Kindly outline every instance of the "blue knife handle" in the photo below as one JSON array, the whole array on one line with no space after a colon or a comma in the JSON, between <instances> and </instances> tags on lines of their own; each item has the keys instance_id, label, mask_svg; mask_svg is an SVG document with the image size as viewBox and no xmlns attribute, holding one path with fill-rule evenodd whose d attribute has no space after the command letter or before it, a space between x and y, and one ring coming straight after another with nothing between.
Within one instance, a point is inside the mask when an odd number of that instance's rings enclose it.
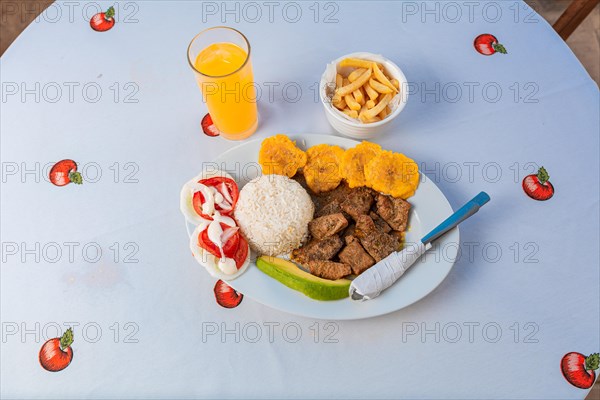
<instances>
[{"instance_id":1,"label":"blue knife handle","mask_svg":"<svg viewBox=\"0 0 600 400\"><path fill-rule=\"evenodd\" d=\"M484 192L481 192L444 221L421 239L422 243L426 244L431 242L438 238L456 226L460 223L474 214L485 204L491 199L488 194Z\"/></svg>"}]
</instances>

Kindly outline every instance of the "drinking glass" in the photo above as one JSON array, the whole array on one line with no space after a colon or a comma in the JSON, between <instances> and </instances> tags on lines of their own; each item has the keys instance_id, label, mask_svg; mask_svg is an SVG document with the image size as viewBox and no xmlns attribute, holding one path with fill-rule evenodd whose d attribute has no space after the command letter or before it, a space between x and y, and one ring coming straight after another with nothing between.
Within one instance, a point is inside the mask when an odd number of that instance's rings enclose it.
<instances>
[{"instance_id":1,"label":"drinking glass","mask_svg":"<svg viewBox=\"0 0 600 400\"><path fill-rule=\"evenodd\" d=\"M188 48L188 60L202 93L202 97L207 106L213 122L224 138L232 140L242 140L252 135L258 126L258 117L256 97L251 60L251 48L247 39L241 32L229 27L212 27L201 32L193 38Z\"/></svg>"}]
</instances>

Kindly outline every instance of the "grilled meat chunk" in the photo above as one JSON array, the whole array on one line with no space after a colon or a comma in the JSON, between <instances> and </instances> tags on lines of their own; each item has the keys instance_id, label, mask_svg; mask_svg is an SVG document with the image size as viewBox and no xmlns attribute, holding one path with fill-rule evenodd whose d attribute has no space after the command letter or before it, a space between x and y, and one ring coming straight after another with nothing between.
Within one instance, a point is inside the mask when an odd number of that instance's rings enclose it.
<instances>
[{"instance_id":1,"label":"grilled meat chunk","mask_svg":"<svg viewBox=\"0 0 600 400\"><path fill-rule=\"evenodd\" d=\"M325 279L334 280L340 279L352 273L350 266L346 264L337 262L327 261L309 261L306 265L312 274Z\"/></svg>"},{"instance_id":2,"label":"grilled meat chunk","mask_svg":"<svg viewBox=\"0 0 600 400\"><path fill-rule=\"evenodd\" d=\"M340 204L347 198L348 194L351 190L347 184L344 180L339 186L332 190L318 195L322 205L337 201Z\"/></svg>"},{"instance_id":3,"label":"grilled meat chunk","mask_svg":"<svg viewBox=\"0 0 600 400\"><path fill-rule=\"evenodd\" d=\"M402 232L406 230L408 222L409 211L411 206L408 202L400 198L396 198L386 195L378 194L376 201L376 213L380 216L387 222L392 229Z\"/></svg>"},{"instance_id":4,"label":"grilled meat chunk","mask_svg":"<svg viewBox=\"0 0 600 400\"><path fill-rule=\"evenodd\" d=\"M315 239L320 240L325 238L336 234L348 226L348 221L341 212L340 213L332 214L323 216L315 219L309 222L308 227L311 234Z\"/></svg>"},{"instance_id":5,"label":"grilled meat chunk","mask_svg":"<svg viewBox=\"0 0 600 400\"><path fill-rule=\"evenodd\" d=\"M376 227L381 231L385 233L389 233L393 230L392 229L379 215L374 212L371 211L369 214L375 224Z\"/></svg>"},{"instance_id":6,"label":"grilled meat chunk","mask_svg":"<svg viewBox=\"0 0 600 400\"><path fill-rule=\"evenodd\" d=\"M367 253L358 240L351 240L339 254L340 261L350 266L353 274L359 275L366 270L375 264L375 260Z\"/></svg>"},{"instance_id":7,"label":"grilled meat chunk","mask_svg":"<svg viewBox=\"0 0 600 400\"><path fill-rule=\"evenodd\" d=\"M360 241L365 250L378 262L393 252L398 250L400 246L400 240L398 236L380 232L371 218L366 215L361 215L357 221L355 235Z\"/></svg>"},{"instance_id":8,"label":"grilled meat chunk","mask_svg":"<svg viewBox=\"0 0 600 400\"><path fill-rule=\"evenodd\" d=\"M315 210L315 218L321 217L327 215L334 214L342 212L340 205L340 201L334 200Z\"/></svg>"},{"instance_id":9,"label":"grilled meat chunk","mask_svg":"<svg viewBox=\"0 0 600 400\"><path fill-rule=\"evenodd\" d=\"M341 236L342 240L347 244L353 240L354 240L354 233L356 226L354 223L351 223L344 231Z\"/></svg>"},{"instance_id":10,"label":"grilled meat chunk","mask_svg":"<svg viewBox=\"0 0 600 400\"><path fill-rule=\"evenodd\" d=\"M336 234L319 241L314 239L299 249L295 249L292 253L292 259L302 265L304 265L310 261L324 261L329 260L337 254L343 245L342 241Z\"/></svg>"},{"instance_id":11,"label":"grilled meat chunk","mask_svg":"<svg viewBox=\"0 0 600 400\"><path fill-rule=\"evenodd\" d=\"M369 211L374 200L373 195L370 189L364 187L360 187L351 190L348 194L347 198L341 203L341 209L347 213L356 221L360 215L368 215Z\"/></svg>"},{"instance_id":12,"label":"grilled meat chunk","mask_svg":"<svg viewBox=\"0 0 600 400\"><path fill-rule=\"evenodd\" d=\"M373 234L378 233L377 227L372 219L367 215L361 215L356 222L355 232L354 234L357 238L361 239L366 236Z\"/></svg>"}]
</instances>

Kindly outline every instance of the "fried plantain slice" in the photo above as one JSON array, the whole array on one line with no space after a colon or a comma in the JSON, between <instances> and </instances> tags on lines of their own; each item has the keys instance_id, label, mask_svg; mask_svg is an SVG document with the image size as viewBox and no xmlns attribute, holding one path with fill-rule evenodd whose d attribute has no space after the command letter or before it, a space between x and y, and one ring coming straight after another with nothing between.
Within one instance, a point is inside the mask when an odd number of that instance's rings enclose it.
<instances>
[{"instance_id":1,"label":"fried plantain slice","mask_svg":"<svg viewBox=\"0 0 600 400\"><path fill-rule=\"evenodd\" d=\"M306 165L307 159L307 154L296 146L294 141L282 133L277 135L267 138L262 142L259 154L258 161L261 166L263 174L271 174L284 175L290 178L294 176L298 170Z\"/></svg>"},{"instance_id":2,"label":"fried plantain slice","mask_svg":"<svg viewBox=\"0 0 600 400\"><path fill-rule=\"evenodd\" d=\"M342 176L348 183L351 188L366 186L366 181L364 168L369 161L370 161L382 151L381 147L377 144L366 141L364 141L353 148L346 150L342 158L341 168Z\"/></svg>"},{"instance_id":3,"label":"fried plantain slice","mask_svg":"<svg viewBox=\"0 0 600 400\"><path fill-rule=\"evenodd\" d=\"M373 189L392 196L406 199L412 196L416 191L419 181L418 165L411 159L402 154L389 151L383 151L369 161L365 167L365 176L367 185Z\"/></svg>"},{"instance_id":4,"label":"fried plantain slice","mask_svg":"<svg viewBox=\"0 0 600 400\"><path fill-rule=\"evenodd\" d=\"M342 178L341 171L341 161L344 154L344 150L338 146L323 144L310 147L306 152L308 159L303 171L307 184L311 190L317 194L335 189L340 183Z\"/></svg>"}]
</instances>

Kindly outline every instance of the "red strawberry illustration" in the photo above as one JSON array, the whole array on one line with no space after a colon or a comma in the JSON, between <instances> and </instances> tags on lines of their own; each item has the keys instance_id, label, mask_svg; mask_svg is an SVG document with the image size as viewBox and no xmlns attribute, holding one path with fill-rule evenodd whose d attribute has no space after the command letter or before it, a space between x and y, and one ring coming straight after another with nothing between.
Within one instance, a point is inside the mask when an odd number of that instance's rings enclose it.
<instances>
[{"instance_id":1,"label":"red strawberry illustration","mask_svg":"<svg viewBox=\"0 0 600 400\"><path fill-rule=\"evenodd\" d=\"M527 176L523 179L522 184L523 189L528 196L535 200L544 201L549 199L553 196L554 192L554 187L549 181L549 176L545 168L541 167L536 174L532 174Z\"/></svg>"},{"instance_id":2,"label":"red strawberry illustration","mask_svg":"<svg viewBox=\"0 0 600 400\"><path fill-rule=\"evenodd\" d=\"M113 5L107 11L95 14L90 20L90 25L92 29L99 32L103 32L109 30L114 26L115 22L114 16L115 12Z\"/></svg>"},{"instance_id":3,"label":"red strawberry illustration","mask_svg":"<svg viewBox=\"0 0 600 400\"><path fill-rule=\"evenodd\" d=\"M77 170L77 165L75 161L69 159L65 159L58 162L52 167L49 174L49 178L51 183L57 186L64 186L72 182L76 184L82 184L83 182L81 174Z\"/></svg>"},{"instance_id":4,"label":"red strawberry illustration","mask_svg":"<svg viewBox=\"0 0 600 400\"><path fill-rule=\"evenodd\" d=\"M73 330L70 328L65 332L61 338L56 338L50 339L43 344L39 353L39 361L42 367L48 371L55 372L63 370L71 363L73 356L73 351L70 347L74 340L73 337Z\"/></svg>"},{"instance_id":5,"label":"red strawberry illustration","mask_svg":"<svg viewBox=\"0 0 600 400\"><path fill-rule=\"evenodd\" d=\"M202 118L201 125L202 129L204 133L208 136L213 137L219 136L220 132L216 127L213 122L211 117L208 113Z\"/></svg>"},{"instance_id":6,"label":"red strawberry illustration","mask_svg":"<svg viewBox=\"0 0 600 400\"><path fill-rule=\"evenodd\" d=\"M485 33L487 34L482 34L476 37L474 41L474 46L477 52L483 55L489 56L494 54L497 52L503 54L507 54L505 47L501 44L500 44L495 36Z\"/></svg>"},{"instance_id":7,"label":"red strawberry illustration","mask_svg":"<svg viewBox=\"0 0 600 400\"><path fill-rule=\"evenodd\" d=\"M596 376L594 371L600 367L600 355L597 353L591 354L590 356L586 357L582 354L575 352L569 352L561 359L561 370L566 380L572 385L582 389L589 389L594 383Z\"/></svg>"},{"instance_id":8,"label":"red strawberry illustration","mask_svg":"<svg viewBox=\"0 0 600 400\"><path fill-rule=\"evenodd\" d=\"M242 302L243 298L243 294L239 293L226 283L222 280L218 280L215 285L214 291L216 302L220 305L225 308L235 308Z\"/></svg>"}]
</instances>

